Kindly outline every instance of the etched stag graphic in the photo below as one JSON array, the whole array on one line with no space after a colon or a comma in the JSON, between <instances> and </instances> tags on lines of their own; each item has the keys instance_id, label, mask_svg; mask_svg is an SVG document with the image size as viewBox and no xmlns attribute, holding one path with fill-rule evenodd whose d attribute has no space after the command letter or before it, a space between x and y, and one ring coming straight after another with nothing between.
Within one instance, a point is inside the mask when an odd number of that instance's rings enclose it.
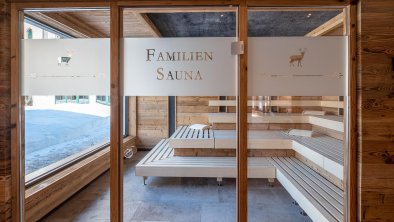
<instances>
[{"instance_id":1,"label":"etched stag graphic","mask_svg":"<svg viewBox=\"0 0 394 222\"><path fill-rule=\"evenodd\" d=\"M73 52L71 51L67 51L67 56L62 56L58 57L58 66L60 66L64 64L67 66L68 66L70 61L72 57Z\"/></svg>"},{"instance_id":2,"label":"etched stag graphic","mask_svg":"<svg viewBox=\"0 0 394 222\"><path fill-rule=\"evenodd\" d=\"M292 55L288 58L290 59L289 61L289 65L291 66L295 66L294 63L297 62L297 67L302 67L302 61L306 52L306 50L304 47L303 51L300 47L299 52L300 50L300 54L296 55Z\"/></svg>"}]
</instances>

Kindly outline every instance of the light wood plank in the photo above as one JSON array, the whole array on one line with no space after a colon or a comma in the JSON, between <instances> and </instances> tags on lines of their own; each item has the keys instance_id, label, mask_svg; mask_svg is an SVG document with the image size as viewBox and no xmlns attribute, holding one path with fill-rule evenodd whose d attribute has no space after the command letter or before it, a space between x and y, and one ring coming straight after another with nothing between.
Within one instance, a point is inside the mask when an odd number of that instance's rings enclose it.
<instances>
[{"instance_id":1,"label":"light wood plank","mask_svg":"<svg viewBox=\"0 0 394 222\"><path fill-rule=\"evenodd\" d=\"M344 11L333 18L329 20L315 29L305 35L305 36L310 37L322 36L330 32L335 29L344 25L344 20L346 19ZM342 36L342 31L341 34Z\"/></svg>"}]
</instances>

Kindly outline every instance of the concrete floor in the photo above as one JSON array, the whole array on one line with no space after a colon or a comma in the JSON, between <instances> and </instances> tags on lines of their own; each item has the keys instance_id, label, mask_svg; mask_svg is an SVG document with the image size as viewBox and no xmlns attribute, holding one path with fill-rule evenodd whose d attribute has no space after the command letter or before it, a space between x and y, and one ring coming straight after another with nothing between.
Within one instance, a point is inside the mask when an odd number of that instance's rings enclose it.
<instances>
[{"instance_id":1,"label":"concrete floor","mask_svg":"<svg viewBox=\"0 0 394 222\"><path fill-rule=\"evenodd\" d=\"M124 221L143 222L163 221L174 222L206 222L210 221L221 222L235 221L235 179L224 179L221 187L217 186L215 178L148 178L148 184L144 187L142 178L135 176L134 166L147 152L138 152L133 158L125 161L124 192ZM254 222L284 222L311 221L309 217L300 215L301 207L292 204L292 198L277 181L273 187L269 187L267 179L249 179L249 221ZM44 218L43 221L52 222L81 221L85 222L92 221L109 221L109 174L108 171L84 189L79 192Z\"/></svg>"}]
</instances>

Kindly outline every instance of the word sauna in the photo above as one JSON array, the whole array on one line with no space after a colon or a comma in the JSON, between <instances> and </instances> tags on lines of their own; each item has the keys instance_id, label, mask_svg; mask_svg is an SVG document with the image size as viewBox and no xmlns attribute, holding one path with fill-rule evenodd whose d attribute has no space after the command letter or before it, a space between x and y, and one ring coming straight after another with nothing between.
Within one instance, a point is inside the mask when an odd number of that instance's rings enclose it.
<instances>
[{"instance_id":1,"label":"word sauna","mask_svg":"<svg viewBox=\"0 0 394 222\"><path fill-rule=\"evenodd\" d=\"M158 62L184 61L188 61L193 62L193 61L200 62L213 61L213 52L204 52L200 51L194 52L183 52L179 51L175 52L158 52L157 54L155 49L146 49L146 61L149 62L153 61ZM166 70L162 67L158 67L156 71L156 79L159 80L203 80L200 70Z\"/></svg>"},{"instance_id":2,"label":"word sauna","mask_svg":"<svg viewBox=\"0 0 394 222\"><path fill-rule=\"evenodd\" d=\"M202 78L201 74L199 70L193 71L181 71L175 70L177 71L170 71L166 72L165 73L164 68L160 67L157 70L157 80L202 80Z\"/></svg>"}]
</instances>

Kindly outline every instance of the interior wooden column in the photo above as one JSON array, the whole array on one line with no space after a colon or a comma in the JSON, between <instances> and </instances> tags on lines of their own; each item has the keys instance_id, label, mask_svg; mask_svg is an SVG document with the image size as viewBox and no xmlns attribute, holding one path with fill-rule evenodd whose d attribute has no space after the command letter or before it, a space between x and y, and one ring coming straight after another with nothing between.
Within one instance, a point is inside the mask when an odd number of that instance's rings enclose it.
<instances>
[{"instance_id":1,"label":"interior wooden column","mask_svg":"<svg viewBox=\"0 0 394 222\"><path fill-rule=\"evenodd\" d=\"M240 5L238 18L239 30L239 40L244 42L244 53L240 55L239 92L239 97L237 106L238 108L238 116L237 139L238 143L237 156L237 180L236 184L237 198L237 222L248 222L248 205L247 207L248 200L247 191L248 187L247 183L248 178L247 173L248 167L247 158L248 154L247 147L247 137L248 125L247 121L248 109L247 82L247 47L248 43L247 34L247 27L248 23L247 8L246 2L244 2Z\"/></svg>"},{"instance_id":2,"label":"interior wooden column","mask_svg":"<svg viewBox=\"0 0 394 222\"><path fill-rule=\"evenodd\" d=\"M0 82L0 207L0 221L11 221L17 217L13 215L12 208L11 175L11 123L10 119L11 113L11 72L10 59L11 55L10 40L11 31L10 30L11 26L10 21L10 3L1 0L0 5Z\"/></svg>"},{"instance_id":3,"label":"interior wooden column","mask_svg":"<svg viewBox=\"0 0 394 222\"><path fill-rule=\"evenodd\" d=\"M121 28L122 24L122 18L121 11L116 2L112 2L111 5L111 14L110 39L111 65L110 90L111 106L110 149L110 217L112 222L119 222L123 221L123 154L122 150L123 134L123 79L120 70L120 58L119 54L120 50L120 38L122 34Z\"/></svg>"},{"instance_id":4,"label":"interior wooden column","mask_svg":"<svg viewBox=\"0 0 394 222\"><path fill-rule=\"evenodd\" d=\"M348 17L346 26L348 27L348 38L349 46L348 50L349 54L349 60L348 95L347 102L345 99L348 115L345 115L345 121L347 121L346 128L347 136L345 153L344 154L344 165L345 169L343 178L347 178L344 182L345 191L346 193L344 202L345 212L344 218L346 218L348 222L355 222L357 218L357 189L355 189L357 186L357 117L357 100L356 96L357 74L357 4L355 3L347 7L347 15Z\"/></svg>"},{"instance_id":5,"label":"interior wooden column","mask_svg":"<svg viewBox=\"0 0 394 222\"><path fill-rule=\"evenodd\" d=\"M359 70L357 74L358 126L358 141L359 141L357 153L358 169L358 201L359 205L358 218L359 221L391 221L394 217L394 112L394 63L394 2L391 0L361 0L359 4L358 13L358 39Z\"/></svg>"}]
</instances>

